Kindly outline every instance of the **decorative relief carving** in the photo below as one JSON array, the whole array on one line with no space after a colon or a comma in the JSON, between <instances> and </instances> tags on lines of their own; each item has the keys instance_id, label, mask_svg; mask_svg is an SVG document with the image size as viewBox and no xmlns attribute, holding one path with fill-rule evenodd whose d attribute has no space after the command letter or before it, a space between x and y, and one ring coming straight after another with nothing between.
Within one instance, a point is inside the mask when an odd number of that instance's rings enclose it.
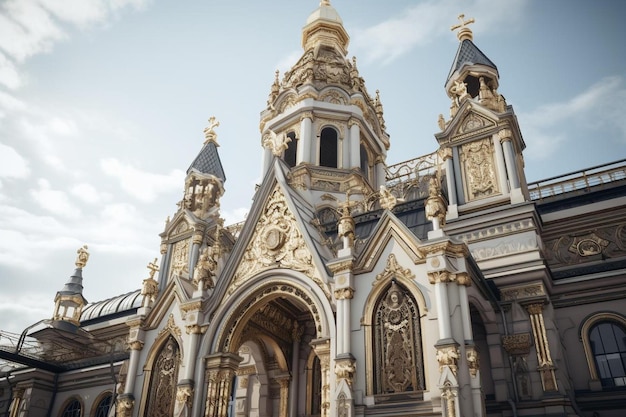
<instances>
[{"instance_id":1,"label":"decorative relief carving","mask_svg":"<svg viewBox=\"0 0 626 417\"><path fill-rule=\"evenodd\" d=\"M170 336L160 351L155 360L150 378L150 382L149 397L147 403L146 415L157 417L168 417L173 415L176 395L177 391L176 385L178 380L178 369L180 361L180 353L178 345L172 336Z\"/></svg>"},{"instance_id":2,"label":"decorative relief carving","mask_svg":"<svg viewBox=\"0 0 626 417\"><path fill-rule=\"evenodd\" d=\"M289 210L283 195L277 187L270 198L263 214L260 218L251 242L245 253L241 264L235 275L235 279L229 291L229 295L247 279L256 273L266 269L280 267L303 272L310 277L330 296L327 288L315 274L315 270L312 260L312 256L296 223L295 218Z\"/></svg>"},{"instance_id":3,"label":"decorative relief carving","mask_svg":"<svg viewBox=\"0 0 626 417\"><path fill-rule=\"evenodd\" d=\"M456 376L458 366L459 352L458 347L453 345L437 347L437 355L436 357L439 364L439 369L440 373L443 372L444 367L448 367Z\"/></svg>"},{"instance_id":4,"label":"decorative relief carving","mask_svg":"<svg viewBox=\"0 0 626 417\"><path fill-rule=\"evenodd\" d=\"M332 89L322 93L319 97L319 101L329 102L329 103L345 105L348 101L345 95L334 89Z\"/></svg>"},{"instance_id":5,"label":"decorative relief carving","mask_svg":"<svg viewBox=\"0 0 626 417\"><path fill-rule=\"evenodd\" d=\"M462 123L458 133L465 133L477 130L487 126L493 126L493 122L477 115L476 113L470 112L465 118Z\"/></svg>"},{"instance_id":6,"label":"decorative relief carving","mask_svg":"<svg viewBox=\"0 0 626 417\"><path fill-rule=\"evenodd\" d=\"M166 332L169 332L176 336L180 337L182 333L180 328L175 324L175 322L173 314L169 314L168 320L165 327L159 332L159 336L160 335Z\"/></svg>"},{"instance_id":7,"label":"decorative relief carving","mask_svg":"<svg viewBox=\"0 0 626 417\"><path fill-rule=\"evenodd\" d=\"M507 352L508 353L513 356L528 355L531 346L531 342L530 333L517 333L519 334L506 335L502 336L502 345Z\"/></svg>"},{"instance_id":8,"label":"decorative relief carving","mask_svg":"<svg viewBox=\"0 0 626 417\"><path fill-rule=\"evenodd\" d=\"M491 196L500 193L495 170L493 143L489 137L485 139L461 145L461 159L465 181L465 186L468 199L470 201Z\"/></svg>"},{"instance_id":9,"label":"decorative relief carving","mask_svg":"<svg viewBox=\"0 0 626 417\"><path fill-rule=\"evenodd\" d=\"M270 149L274 156L281 156L288 147L289 142L291 142L291 138L284 133L278 134L269 129L263 136L262 141L263 148Z\"/></svg>"},{"instance_id":10,"label":"decorative relief carving","mask_svg":"<svg viewBox=\"0 0 626 417\"><path fill-rule=\"evenodd\" d=\"M457 235L455 237L463 242L468 243L507 235L535 229L535 225L533 221L528 219L490 227L489 228L476 230L469 233Z\"/></svg>"},{"instance_id":11,"label":"decorative relief carving","mask_svg":"<svg viewBox=\"0 0 626 417\"><path fill-rule=\"evenodd\" d=\"M334 370L338 380L345 379L348 385L348 386L352 387L354 376L356 371L355 360L350 358L340 359L335 359L335 368Z\"/></svg>"},{"instance_id":12,"label":"decorative relief carving","mask_svg":"<svg viewBox=\"0 0 626 417\"><path fill-rule=\"evenodd\" d=\"M549 264L553 266L579 264L589 262L597 261L598 258L605 259L620 257L626 255L626 223L618 223L596 228L592 231L581 233L574 235L563 235L551 240L546 241L546 257Z\"/></svg>"},{"instance_id":13,"label":"decorative relief carving","mask_svg":"<svg viewBox=\"0 0 626 417\"><path fill-rule=\"evenodd\" d=\"M393 281L389 288L382 296L374 310L375 328L375 388L376 394L397 393L424 390L421 342L421 332L418 307L407 291Z\"/></svg>"},{"instance_id":14,"label":"decorative relief carving","mask_svg":"<svg viewBox=\"0 0 626 417\"><path fill-rule=\"evenodd\" d=\"M352 299L354 295L354 290L350 288L341 288L343 289L338 289L334 291L335 298L338 300L348 299Z\"/></svg>"},{"instance_id":15,"label":"decorative relief carving","mask_svg":"<svg viewBox=\"0 0 626 417\"><path fill-rule=\"evenodd\" d=\"M173 244L171 273L170 277L174 276L178 276L180 277L184 274L188 274L189 270L188 264L189 254L189 239L183 239Z\"/></svg>"},{"instance_id":16,"label":"decorative relief carving","mask_svg":"<svg viewBox=\"0 0 626 417\"><path fill-rule=\"evenodd\" d=\"M176 400L174 410L174 417L186 417L191 416L191 412L193 397L193 388L189 385L182 385L177 387L176 396Z\"/></svg>"},{"instance_id":17,"label":"decorative relief carving","mask_svg":"<svg viewBox=\"0 0 626 417\"><path fill-rule=\"evenodd\" d=\"M477 261L485 259L489 259L508 255L517 253L521 253L539 249L538 243L536 237L529 237L527 238L505 242L501 242L497 245L492 247L483 247L472 250L472 255Z\"/></svg>"},{"instance_id":18,"label":"decorative relief carving","mask_svg":"<svg viewBox=\"0 0 626 417\"><path fill-rule=\"evenodd\" d=\"M214 210L210 210L215 207L219 207L219 198L223 195L224 191L222 181L213 175L200 173L196 171L192 171L187 177L185 183L185 191L181 207L190 211L196 216L201 219L205 219L209 217Z\"/></svg>"},{"instance_id":19,"label":"decorative relief carving","mask_svg":"<svg viewBox=\"0 0 626 417\"><path fill-rule=\"evenodd\" d=\"M376 285L377 283L386 281L390 279L395 276L408 280L414 279L415 275L407 268L402 268L398 263L394 254L390 254L388 257L387 262L385 269L381 273L377 275L375 281L372 285Z\"/></svg>"},{"instance_id":20,"label":"decorative relief carving","mask_svg":"<svg viewBox=\"0 0 626 417\"><path fill-rule=\"evenodd\" d=\"M501 289L501 296L503 301L507 301L544 296L546 295L545 288L541 282L537 282L527 285L510 287L506 287Z\"/></svg>"},{"instance_id":21,"label":"decorative relief carving","mask_svg":"<svg viewBox=\"0 0 626 417\"><path fill-rule=\"evenodd\" d=\"M480 364L479 357L478 353L475 347L471 346L466 346L466 358L468 365L470 374L472 377L476 377L480 368Z\"/></svg>"}]
</instances>

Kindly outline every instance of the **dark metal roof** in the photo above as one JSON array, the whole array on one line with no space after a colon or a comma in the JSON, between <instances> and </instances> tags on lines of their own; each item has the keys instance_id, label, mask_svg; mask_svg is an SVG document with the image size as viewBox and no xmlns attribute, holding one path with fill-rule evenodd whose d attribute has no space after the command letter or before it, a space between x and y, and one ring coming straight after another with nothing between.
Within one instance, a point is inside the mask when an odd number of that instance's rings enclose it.
<instances>
[{"instance_id":1,"label":"dark metal roof","mask_svg":"<svg viewBox=\"0 0 626 417\"><path fill-rule=\"evenodd\" d=\"M140 290L136 290L136 291L124 294L108 299L88 304L83 310L81 316L81 322L87 321L114 315L139 308L141 306L143 298Z\"/></svg>"},{"instance_id":2,"label":"dark metal roof","mask_svg":"<svg viewBox=\"0 0 626 417\"><path fill-rule=\"evenodd\" d=\"M209 141L209 142L205 144L188 169L187 174L194 170L204 174L211 174L225 182L226 179L218 152L217 151L217 147L214 142Z\"/></svg>"},{"instance_id":3,"label":"dark metal roof","mask_svg":"<svg viewBox=\"0 0 626 417\"><path fill-rule=\"evenodd\" d=\"M456 55L446 81L446 85L455 72L460 69L465 65L474 65L478 64L493 68L497 71L496 65L469 39L465 39L460 44Z\"/></svg>"}]
</instances>

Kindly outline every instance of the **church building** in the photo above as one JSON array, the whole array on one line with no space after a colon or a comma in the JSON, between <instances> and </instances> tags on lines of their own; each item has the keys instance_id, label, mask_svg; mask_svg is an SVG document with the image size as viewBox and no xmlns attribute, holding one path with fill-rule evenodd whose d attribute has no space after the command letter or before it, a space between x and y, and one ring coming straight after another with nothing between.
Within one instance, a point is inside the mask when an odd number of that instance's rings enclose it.
<instances>
[{"instance_id":1,"label":"church building","mask_svg":"<svg viewBox=\"0 0 626 417\"><path fill-rule=\"evenodd\" d=\"M60 283L51 315L29 327L13 345L0 345L0 363L13 363L10 371L0 372L0 415L12 417L340 417L399 416L482 417L550 416L618 417L626 415L626 160L530 184L524 173L524 139L514 111L502 95L497 66L477 46L464 16L454 28L460 42L443 88L451 107L442 110L431 153L393 165L386 164L390 142L379 92L370 93L353 57L348 56L349 36L330 0L323 0L302 27L302 55L285 74L276 74L260 116L260 141L264 174L244 222L228 226L220 216L220 199L225 193L226 174L218 153L218 119L211 117L200 152L188 167L179 202L161 234L160 258L151 262L137 291L90 304L83 298L83 284L89 286L89 248L80 248L70 278L50 277Z\"/></svg>"}]
</instances>

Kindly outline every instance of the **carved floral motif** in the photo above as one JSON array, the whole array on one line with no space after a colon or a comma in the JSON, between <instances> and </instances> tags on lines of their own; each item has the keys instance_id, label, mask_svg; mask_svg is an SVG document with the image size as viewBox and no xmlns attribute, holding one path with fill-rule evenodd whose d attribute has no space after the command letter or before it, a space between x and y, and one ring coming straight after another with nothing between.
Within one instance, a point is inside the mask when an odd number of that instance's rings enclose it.
<instances>
[{"instance_id":1,"label":"carved floral motif","mask_svg":"<svg viewBox=\"0 0 626 417\"><path fill-rule=\"evenodd\" d=\"M461 156L465 177L466 190L470 201L491 196L500 192L497 181L493 156L494 155L493 144L489 137L485 139L465 144L461 146L462 153Z\"/></svg>"}]
</instances>

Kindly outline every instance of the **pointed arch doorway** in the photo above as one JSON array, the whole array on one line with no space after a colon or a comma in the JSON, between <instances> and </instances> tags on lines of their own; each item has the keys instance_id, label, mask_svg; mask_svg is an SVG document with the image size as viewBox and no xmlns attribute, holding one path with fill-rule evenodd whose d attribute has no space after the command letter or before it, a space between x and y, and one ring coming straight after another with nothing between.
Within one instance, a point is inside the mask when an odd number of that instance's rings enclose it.
<instances>
[{"instance_id":1,"label":"pointed arch doorway","mask_svg":"<svg viewBox=\"0 0 626 417\"><path fill-rule=\"evenodd\" d=\"M320 338L322 327L319 309L312 300L302 289L289 285L273 285L259 290L230 312L224 326L219 350L224 353L209 356L207 362L207 409L205 415L210 417L235 416L269 417L308 416L323 415L323 403L328 401L329 392L320 394L320 390L329 377L330 339ZM230 387L226 401L225 378ZM228 376L223 372L229 368Z\"/></svg>"}]
</instances>

